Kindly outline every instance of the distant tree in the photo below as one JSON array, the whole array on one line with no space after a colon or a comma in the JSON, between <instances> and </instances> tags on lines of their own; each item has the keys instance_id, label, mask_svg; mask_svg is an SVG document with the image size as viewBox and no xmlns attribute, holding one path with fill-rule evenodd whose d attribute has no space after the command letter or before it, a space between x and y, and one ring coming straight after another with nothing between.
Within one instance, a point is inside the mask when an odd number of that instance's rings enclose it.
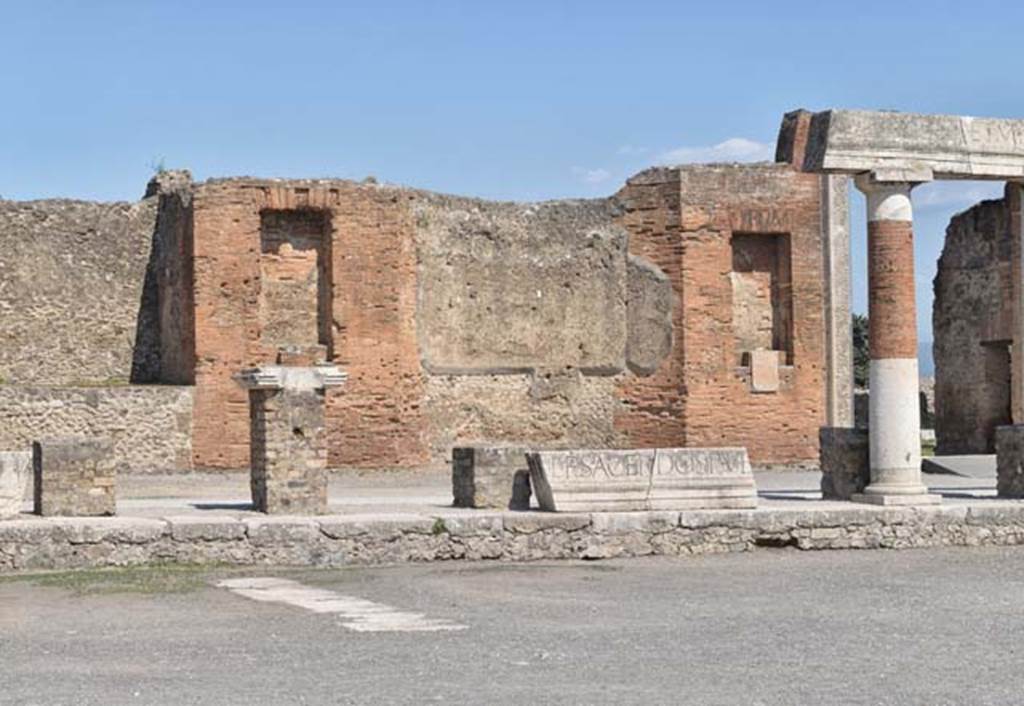
<instances>
[{"instance_id":1,"label":"distant tree","mask_svg":"<svg viewBox=\"0 0 1024 706\"><path fill-rule=\"evenodd\" d=\"M855 387L868 388L869 374L869 321L867 316L854 313L852 317L853 363L853 374Z\"/></svg>"}]
</instances>

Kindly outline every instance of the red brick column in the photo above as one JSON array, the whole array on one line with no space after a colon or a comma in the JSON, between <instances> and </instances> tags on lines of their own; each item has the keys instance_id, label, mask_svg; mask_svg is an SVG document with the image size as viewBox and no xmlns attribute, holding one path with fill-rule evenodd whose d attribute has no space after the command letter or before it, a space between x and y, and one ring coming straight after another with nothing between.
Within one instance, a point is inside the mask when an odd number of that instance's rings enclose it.
<instances>
[{"instance_id":1,"label":"red brick column","mask_svg":"<svg viewBox=\"0 0 1024 706\"><path fill-rule=\"evenodd\" d=\"M886 505L906 505L938 502L938 496L929 496L920 476L920 423L912 212L910 196L913 183L878 181L873 174L857 177L856 185L867 197L868 219L870 378L870 484L853 500Z\"/></svg>"}]
</instances>

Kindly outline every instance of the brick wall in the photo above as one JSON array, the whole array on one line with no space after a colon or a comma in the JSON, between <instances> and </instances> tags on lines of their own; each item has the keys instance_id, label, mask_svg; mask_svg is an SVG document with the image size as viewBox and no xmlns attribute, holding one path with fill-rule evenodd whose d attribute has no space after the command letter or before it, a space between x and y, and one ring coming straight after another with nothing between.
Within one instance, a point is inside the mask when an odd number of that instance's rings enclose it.
<instances>
[{"instance_id":1,"label":"brick wall","mask_svg":"<svg viewBox=\"0 0 1024 706\"><path fill-rule=\"evenodd\" d=\"M194 448L197 467L244 467L249 463L247 394L231 378L242 368L274 361L280 344L320 342L349 374L348 384L327 394L329 465L380 468L445 464L451 446L499 441L564 446L747 445L755 464L811 463L817 456L817 430L823 423L825 386L820 177L798 173L785 164L648 170L611 199L539 204L497 204L354 182L224 180L198 185L193 196L196 403ZM750 336L736 313L734 270L764 274L764 287L755 292L769 331L763 343L782 351L781 389L771 394L753 394L750 369L741 365ZM740 258L754 258L737 269L732 234L741 234Z\"/></svg>"},{"instance_id":2,"label":"brick wall","mask_svg":"<svg viewBox=\"0 0 1024 706\"><path fill-rule=\"evenodd\" d=\"M824 279L821 224L821 176L796 172L787 165L713 165L649 170L630 180L621 195L627 206L624 220L630 232L630 251L658 264L670 278L677 298L674 316L675 340L671 355L652 377L622 381L623 409L616 422L626 446L685 444L693 446L745 445L755 465L815 464L818 453L818 430L825 420ZM733 234L789 239L792 310L792 365L780 369L781 389L774 393L753 393L748 369L736 364L741 361L733 302L733 256Z\"/></svg>"}]
</instances>

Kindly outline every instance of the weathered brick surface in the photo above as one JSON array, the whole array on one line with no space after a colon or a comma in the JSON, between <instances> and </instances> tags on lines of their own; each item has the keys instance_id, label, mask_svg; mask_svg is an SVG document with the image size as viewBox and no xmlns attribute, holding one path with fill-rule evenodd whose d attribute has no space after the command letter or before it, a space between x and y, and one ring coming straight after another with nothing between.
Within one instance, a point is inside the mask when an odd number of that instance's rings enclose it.
<instances>
[{"instance_id":1,"label":"weathered brick surface","mask_svg":"<svg viewBox=\"0 0 1024 706\"><path fill-rule=\"evenodd\" d=\"M293 390L288 388L279 390L254 389L249 391L251 411L251 485L253 504L256 510L271 514L324 514L327 509L327 457L323 394L315 390Z\"/></svg>"},{"instance_id":2,"label":"weathered brick surface","mask_svg":"<svg viewBox=\"0 0 1024 706\"><path fill-rule=\"evenodd\" d=\"M886 220L868 222L868 248L870 332L869 337L871 359L918 358L912 222Z\"/></svg>"},{"instance_id":3,"label":"weathered brick surface","mask_svg":"<svg viewBox=\"0 0 1024 706\"><path fill-rule=\"evenodd\" d=\"M350 373L344 390L327 392L328 463L332 466L391 467L443 462L453 446L480 443L537 444L552 448L705 445L747 445L754 464L815 463L823 411L824 377L820 176L801 174L785 164L649 169L611 199L547 204L497 204L354 182L227 180L197 185L191 204L195 247L196 365L195 460L198 467L244 467L249 463L247 395L230 377L240 369L273 362L281 344L323 345L329 359ZM758 284L753 290L765 328L751 338L735 314L735 233L748 245L739 258ZM744 348L780 350L779 391L754 397Z\"/></svg>"},{"instance_id":4,"label":"weathered brick surface","mask_svg":"<svg viewBox=\"0 0 1024 706\"><path fill-rule=\"evenodd\" d=\"M420 416L422 376L415 336L416 266L414 239L404 191L346 182L270 182L240 180L208 183L196 188L194 199L196 333L196 369L195 462L200 467L244 467L248 465L249 414L246 393L230 377L241 369L274 362L282 342L274 332L277 320L263 298L262 276L274 274L262 263L261 213L315 212L324 214L329 230L329 267L334 296L329 305L331 358L350 374L345 392L327 392L330 465L381 466L416 465L427 461Z\"/></svg>"},{"instance_id":5,"label":"weathered brick surface","mask_svg":"<svg viewBox=\"0 0 1024 706\"><path fill-rule=\"evenodd\" d=\"M79 438L43 439L33 443L34 501L35 512L40 515L91 516L116 514L115 488L117 468L117 461L108 440Z\"/></svg>"},{"instance_id":6,"label":"weathered brick surface","mask_svg":"<svg viewBox=\"0 0 1024 706\"><path fill-rule=\"evenodd\" d=\"M658 265L671 280L676 298L672 321L676 334L669 358L649 378L625 379L621 383L622 409L615 420L624 446L746 446L754 465L817 464L818 430L824 419L825 390L824 309L820 176L796 172L787 165L712 165L648 170L630 180L620 196L627 207L624 222L630 233L630 251ZM753 394L749 368L738 365L740 354L733 305L733 235L788 238L790 294L794 314L789 341L782 341L793 364L780 370L780 390L773 394Z\"/></svg>"}]
</instances>

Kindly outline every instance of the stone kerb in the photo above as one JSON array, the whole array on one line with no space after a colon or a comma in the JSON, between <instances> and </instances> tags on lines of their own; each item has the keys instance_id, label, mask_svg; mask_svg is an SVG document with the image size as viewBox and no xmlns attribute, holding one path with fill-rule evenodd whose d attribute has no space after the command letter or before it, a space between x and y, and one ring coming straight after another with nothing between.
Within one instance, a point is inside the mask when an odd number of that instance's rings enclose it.
<instances>
[{"instance_id":1,"label":"stone kerb","mask_svg":"<svg viewBox=\"0 0 1024 706\"><path fill-rule=\"evenodd\" d=\"M542 511L623 511L746 508L755 508L757 502L756 489L746 450L741 448L677 448L663 449L552 451L532 452L528 456L532 489Z\"/></svg>"},{"instance_id":2,"label":"stone kerb","mask_svg":"<svg viewBox=\"0 0 1024 706\"><path fill-rule=\"evenodd\" d=\"M326 514L328 505L327 453L324 389L344 384L347 376L334 365L322 364L313 366L268 366L243 371L235 378L249 390L250 414L250 448L251 464L250 485L254 509L269 514Z\"/></svg>"},{"instance_id":3,"label":"stone kerb","mask_svg":"<svg viewBox=\"0 0 1024 706\"><path fill-rule=\"evenodd\" d=\"M20 511L29 482L32 459L32 451L0 451L0 519L16 516Z\"/></svg>"}]
</instances>

